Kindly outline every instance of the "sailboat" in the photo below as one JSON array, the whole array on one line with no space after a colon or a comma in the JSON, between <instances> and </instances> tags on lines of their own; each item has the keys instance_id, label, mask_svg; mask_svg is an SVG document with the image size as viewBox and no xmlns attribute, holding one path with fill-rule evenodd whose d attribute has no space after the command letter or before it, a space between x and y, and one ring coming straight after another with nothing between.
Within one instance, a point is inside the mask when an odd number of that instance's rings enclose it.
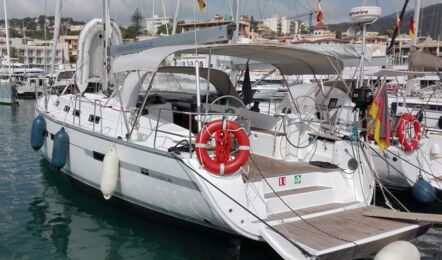
<instances>
[{"instance_id":1,"label":"sailboat","mask_svg":"<svg viewBox=\"0 0 442 260\"><path fill-rule=\"evenodd\" d=\"M440 147L442 143L442 135L437 126L440 113L438 109L440 100L437 96L438 90L430 88L421 91L416 95L411 94L411 85L416 82L415 78L426 76L428 72L416 71L416 53L411 55L410 71L401 71L389 69L381 70L372 76L379 84L379 89L386 87L387 77L401 77L407 80L407 90L399 90L388 96L392 117L392 131L391 146L382 152L376 144L372 143L373 157L378 174L384 185L402 191L411 191L414 199L422 205L428 205L434 202L442 189L442 173L440 169L442 158L440 154ZM426 64L420 62L435 73L438 69L437 58L434 60L428 59ZM416 1L415 10L415 20L419 21L420 1ZM414 40L415 46L418 33L416 29ZM402 12L404 12L408 1L406 1ZM430 95L424 95L426 91Z\"/></svg>"},{"instance_id":2,"label":"sailboat","mask_svg":"<svg viewBox=\"0 0 442 260\"><path fill-rule=\"evenodd\" d=\"M31 146L71 179L106 200L118 201L140 210L255 240L266 242L286 259L335 258L358 258L375 253L394 240L411 239L425 232L429 226L424 223L377 219L364 216L364 210L370 210L375 186L369 163L362 157L358 158L355 151L362 152L358 143L329 134L323 130L310 128L304 122L302 114L295 113L281 117L250 111L237 94L226 72L208 67L167 67L168 57L191 53L234 57L273 65L282 75L305 74L331 75L341 73L343 65L340 60L322 53L289 46L228 44L224 45L176 45L155 47L115 57L98 55L86 58L90 52L105 54L102 47L122 44L119 28L109 17L108 1L105 1L105 18L91 20L80 35L80 47L76 78L78 93L46 94L37 99L31 135ZM105 75L101 80L103 91L89 86L100 67ZM179 83L192 75L195 83L189 90ZM99 35L104 35L105 45Z\"/></svg>"}]
</instances>

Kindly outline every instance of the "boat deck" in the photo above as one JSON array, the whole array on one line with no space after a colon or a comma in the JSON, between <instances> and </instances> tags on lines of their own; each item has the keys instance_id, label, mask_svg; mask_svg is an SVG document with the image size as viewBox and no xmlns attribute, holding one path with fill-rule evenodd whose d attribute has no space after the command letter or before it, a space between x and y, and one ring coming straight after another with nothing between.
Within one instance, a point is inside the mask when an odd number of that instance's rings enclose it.
<instances>
[{"instance_id":1,"label":"boat deck","mask_svg":"<svg viewBox=\"0 0 442 260\"><path fill-rule=\"evenodd\" d=\"M378 251L387 244L397 240L409 240L423 233L428 229L429 225L421 222L419 223L407 221L401 221L369 217L363 215L363 211L367 208L359 208L307 219L309 224L303 221L299 221L282 224L275 226L277 230L295 242L306 246L317 252L321 259L351 259L358 258L370 255ZM318 231L319 229L325 232Z\"/></svg>"},{"instance_id":2,"label":"boat deck","mask_svg":"<svg viewBox=\"0 0 442 260\"><path fill-rule=\"evenodd\" d=\"M277 177L292 174L305 174L313 172L318 172L327 173L331 172L336 171L336 169L324 168L317 166L311 164L306 162L288 162L254 154L251 154L248 164L249 168L249 172L247 176L248 181L254 182L262 179L261 173L266 178Z\"/></svg>"}]
</instances>

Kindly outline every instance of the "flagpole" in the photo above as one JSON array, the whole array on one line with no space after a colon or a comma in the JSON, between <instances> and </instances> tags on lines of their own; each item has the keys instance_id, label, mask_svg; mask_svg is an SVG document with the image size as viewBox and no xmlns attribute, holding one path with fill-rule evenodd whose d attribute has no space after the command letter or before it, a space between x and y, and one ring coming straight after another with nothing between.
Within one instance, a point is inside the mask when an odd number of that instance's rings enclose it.
<instances>
[{"instance_id":1,"label":"flagpole","mask_svg":"<svg viewBox=\"0 0 442 260\"><path fill-rule=\"evenodd\" d=\"M415 22L414 29L414 36L412 40L412 45L415 46L417 45L417 41L419 28L419 20L420 12L421 0L415 0L414 18L414 24Z\"/></svg>"}]
</instances>

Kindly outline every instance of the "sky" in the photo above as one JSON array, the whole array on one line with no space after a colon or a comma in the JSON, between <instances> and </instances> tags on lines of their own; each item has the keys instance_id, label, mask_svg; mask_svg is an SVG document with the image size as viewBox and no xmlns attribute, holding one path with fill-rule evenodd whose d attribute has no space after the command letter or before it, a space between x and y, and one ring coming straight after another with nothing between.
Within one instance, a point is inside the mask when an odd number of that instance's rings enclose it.
<instances>
[{"instance_id":1,"label":"sky","mask_svg":"<svg viewBox=\"0 0 442 260\"><path fill-rule=\"evenodd\" d=\"M241 0L240 14L252 16L257 20L269 17L276 14L280 17L292 17L304 13L308 10L315 9L319 0ZM164 9L167 16L174 16L177 0L111 0L111 15L120 25L127 26L130 22L130 17L137 7L145 18L152 16L152 8L154 5L155 14L163 15ZM194 13L196 20L206 20L216 14L226 15L231 15L231 0L205 0L207 7L202 13L196 7L197 0L181 0L181 8L179 20L193 20ZM27 16L34 17L43 14L54 15L55 5L55 0L6 0L7 4L9 18L22 18ZM72 17L78 20L87 21L93 18L102 16L102 0L63 0L63 6L62 17ZM325 16L324 23L335 23L348 21L348 12L352 7L361 6L362 0L321 0L321 6ZM393 13L400 12L404 1L398 0L368 0L368 5L377 5L378 2L383 10L383 15L388 15ZM442 2L442 0L421 0L422 6L426 6ZM408 9L413 9L415 0L410 0ZM3 19L3 6L1 6L1 19ZM301 18L301 20L307 21L307 17Z\"/></svg>"}]
</instances>

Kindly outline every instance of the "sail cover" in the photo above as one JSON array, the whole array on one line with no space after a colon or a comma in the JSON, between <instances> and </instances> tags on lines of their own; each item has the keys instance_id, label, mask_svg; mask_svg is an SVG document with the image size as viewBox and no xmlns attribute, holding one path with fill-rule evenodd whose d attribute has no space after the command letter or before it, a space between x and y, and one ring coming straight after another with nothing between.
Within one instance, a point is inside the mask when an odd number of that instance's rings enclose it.
<instances>
[{"instance_id":1,"label":"sail cover","mask_svg":"<svg viewBox=\"0 0 442 260\"><path fill-rule=\"evenodd\" d=\"M440 57L436 56L424 51L423 49L418 49L416 50L412 50L410 56L409 69L415 71L422 71L441 72L442 70L442 57Z\"/></svg>"}]
</instances>

